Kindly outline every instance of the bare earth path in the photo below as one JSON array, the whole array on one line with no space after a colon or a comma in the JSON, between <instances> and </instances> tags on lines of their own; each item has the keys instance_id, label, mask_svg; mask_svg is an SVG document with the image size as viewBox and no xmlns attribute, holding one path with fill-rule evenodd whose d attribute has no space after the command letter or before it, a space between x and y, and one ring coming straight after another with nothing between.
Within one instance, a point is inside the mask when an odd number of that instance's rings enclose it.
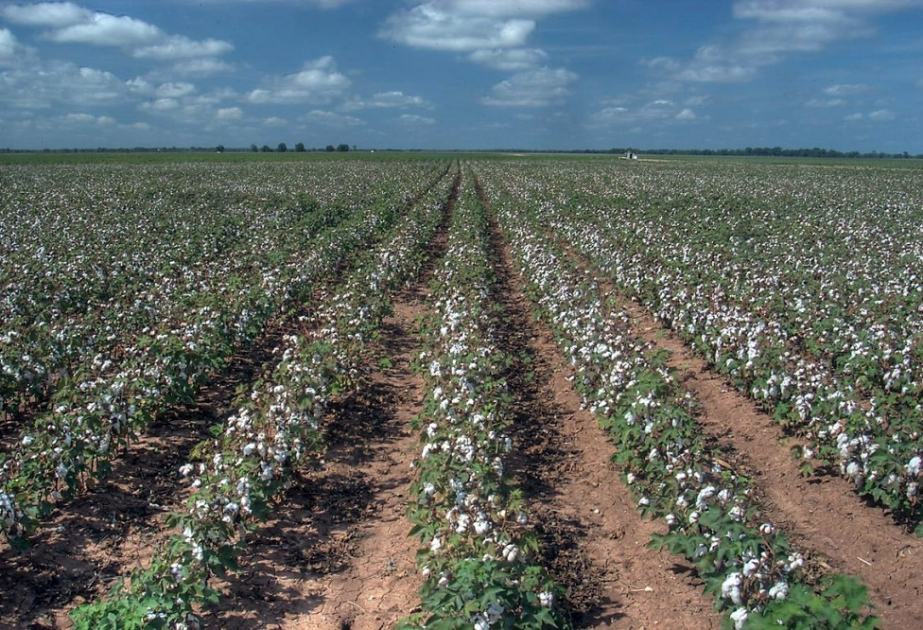
<instances>
[{"instance_id":1,"label":"bare earth path","mask_svg":"<svg viewBox=\"0 0 923 630\"><path fill-rule=\"evenodd\" d=\"M507 351L519 358L510 375L518 427L514 451L522 454L522 461L514 462L537 529L542 537L546 559L554 579L570 590L570 609L576 628L651 629L720 629L721 620L688 565L669 554L647 548L652 532L665 533L666 527L640 517L634 500L610 460L614 449L590 412L580 409L580 398L567 378L571 373L547 328L534 322L518 276L514 272L508 247L494 224L492 241L498 254L499 295L510 320L504 332Z\"/></svg>"}]
</instances>

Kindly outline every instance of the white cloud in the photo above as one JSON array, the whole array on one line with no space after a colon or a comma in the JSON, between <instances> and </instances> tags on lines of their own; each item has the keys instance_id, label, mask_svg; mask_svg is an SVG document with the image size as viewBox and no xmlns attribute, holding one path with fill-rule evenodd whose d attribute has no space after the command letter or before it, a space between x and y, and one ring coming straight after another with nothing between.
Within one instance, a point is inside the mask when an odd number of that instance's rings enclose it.
<instances>
[{"instance_id":1,"label":"white cloud","mask_svg":"<svg viewBox=\"0 0 923 630\"><path fill-rule=\"evenodd\" d=\"M676 79L695 82L738 82L750 80L755 75L756 69L751 66L736 63L734 53L718 45L709 45L698 48L694 59L675 75Z\"/></svg>"},{"instance_id":2,"label":"white cloud","mask_svg":"<svg viewBox=\"0 0 923 630\"><path fill-rule=\"evenodd\" d=\"M861 113L855 113L845 116L844 119L846 121L855 121L860 120L864 118L864 115Z\"/></svg>"},{"instance_id":3,"label":"white cloud","mask_svg":"<svg viewBox=\"0 0 923 630\"><path fill-rule=\"evenodd\" d=\"M88 20L51 31L46 34L47 39L60 43L82 43L103 46L127 47L152 44L163 37L162 31L157 27L140 20L125 16L115 16L103 13L93 13Z\"/></svg>"},{"instance_id":4,"label":"white cloud","mask_svg":"<svg viewBox=\"0 0 923 630\"><path fill-rule=\"evenodd\" d=\"M562 68L556 69L542 68L540 69L520 72L493 86L490 95L481 99L484 105L511 107L544 107L560 102L570 94L566 86L578 79L577 74Z\"/></svg>"},{"instance_id":5,"label":"white cloud","mask_svg":"<svg viewBox=\"0 0 923 630\"><path fill-rule=\"evenodd\" d=\"M588 5L588 0L426 0L408 9L399 11L388 18L380 32L381 37L414 47L463 52L518 47L523 46L535 28L537 19L555 13L579 9Z\"/></svg>"},{"instance_id":6,"label":"white cloud","mask_svg":"<svg viewBox=\"0 0 923 630\"><path fill-rule=\"evenodd\" d=\"M823 93L833 96L843 96L863 94L869 91L869 86L862 84L839 84L826 87Z\"/></svg>"},{"instance_id":7,"label":"white cloud","mask_svg":"<svg viewBox=\"0 0 923 630\"><path fill-rule=\"evenodd\" d=\"M71 2L41 2L29 5L8 5L0 8L0 16L13 23L31 26L42 26L60 28L76 24L91 18L94 13Z\"/></svg>"},{"instance_id":8,"label":"white cloud","mask_svg":"<svg viewBox=\"0 0 923 630\"><path fill-rule=\"evenodd\" d=\"M398 117L397 121L402 124L414 126L427 126L434 125L436 121L434 118L409 114L405 114Z\"/></svg>"},{"instance_id":9,"label":"white cloud","mask_svg":"<svg viewBox=\"0 0 923 630\"><path fill-rule=\"evenodd\" d=\"M868 116L869 119L877 121L890 121L895 119L896 115L889 110L885 109L881 109L870 113Z\"/></svg>"},{"instance_id":10,"label":"white cloud","mask_svg":"<svg viewBox=\"0 0 923 630\"><path fill-rule=\"evenodd\" d=\"M391 16L380 33L385 38L413 47L462 52L481 49L522 46L536 26L535 21L518 19L500 20L494 18L459 14L446 11L433 4L424 4Z\"/></svg>"},{"instance_id":11,"label":"white cloud","mask_svg":"<svg viewBox=\"0 0 923 630\"><path fill-rule=\"evenodd\" d=\"M238 107L231 107L227 108L222 108L217 110L215 119L223 121L238 120L243 117L243 110Z\"/></svg>"},{"instance_id":12,"label":"white cloud","mask_svg":"<svg viewBox=\"0 0 923 630\"><path fill-rule=\"evenodd\" d=\"M156 89L155 93L157 97L166 98L177 98L189 95L195 92L196 88L193 84L180 82L176 83L171 82L162 84Z\"/></svg>"},{"instance_id":13,"label":"white cloud","mask_svg":"<svg viewBox=\"0 0 923 630\"><path fill-rule=\"evenodd\" d=\"M681 107L671 100L665 99L658 99L648 102L638 107L631 107L625 102L603 108L590 116L590 127L607 127L616 126L623 127L649 125L663 127L672 124L708 120L708 116L702 117L689 107Z\"/></svg>"},{"instance_id":14,"label":"white cloud","mask_svg":"<svg viewBox=\"0 0 923 630\"><path fill-rule=\"evenodd\" d=\"M266 87L253 90L245 95L245 101L261 104L270 103L325 103L345 93L351 84L350 80L344 75L338 72L333 57L325 56L316 60L305 63L301 71L287 76L272 78L267 81Z\"/></svg>"},{"instance_id":15,"label":"white cloud","mask_svg":"<svg viewBox=\"0 0 923 630\"><path fill-rule=\"evenodd\" d=\"M846 105L847 103L844 99L838 98L833 98L831 99L812 99L806 102L805 106L813 108L820 108L841 107Z\"/></svg>"},{"instance_id":16,"label":"white cloud","mask_svg":"<svg viewBox=\"0 0 923 630\"><path fill-rule=\"evenodd\" d=\"M374 94L371 98L363 99L358 97L351 99L344 104L343 109L352 111L365 109L384 108L431 108L432 104L424 98L420 96L407 95L400 91L388 91Z\"/></svg>"},{"instance_id":17,"label":"white cloud","mask_svg":"<svg viewBox=\"0 0 923 630\"><path fill-rule=\"evenodd\" d=\"M0 28L0 67L14 66L30 59L33 53L32 50L20 44L12 32L4 28Z\"/></svg>"},{"instance_id":18,"label":"white cloud","mask_svg":"<svg viewBox=\"0 0 923 630\"><path fill-rule=\"evenodd\" d=\"M678 80L696 82L740 82L752 80L763 67L777 63L791 54L818 52L837 42L871 36L876 31L870 19L875 15L922 5L921 0L737 0L733 6L734 18L754 24L733 40L724 44L712 44L701 47L692 60L681 61L662 56L642 63L656 72L669 75Z\"/></svg>"},{"instance_id":19,"label":"white cloud","mask_svg":"<svg viewBox=\"0 0 923 630\"><path fill-rule=\"evenodd\" d=\"M181 35L169 35L153 24L125 15L120 16L89 10L70 2L43 2L31 5L10 5L0 8L0 15L14 23L51 29L42 34L46 39L59 43L73 43L117 47L129 50L134 57L161 60L171 60L221 56L234 48L230 43L213 39L197 41Z\"/></svg>"},{"instance_id":20,"label":"white cloud","mask_svg":"<svg viewBox=\"0 0 923 630\"><path fill-rule=\"evenodd\" d=\"M201 58L197 59L187 59L176 62L172 67L172 71L183 76L195 76L204 77L223 72L230 72L234 70L234 66L226 62L212 58Z\"/></svg>"},{"instance_id":21,"label":"white cloud","mask_svg":"<svg viewBox=\"0 0 923 630\"><path fill-rule=\"evenodd\" d=\"M70 113L62 117L63 122L67 124L110 126L117 124L117 122L112 116L96 116L86 113Z\"/></svg>"},{"instance_id":22,"label":"white cloud","mask_svg":"<svg viewBox=\"0 0 923 630\"><path fill-rule=\"evenodd\" d=\"M281 127L287 125L288 121L282 118L278 117L268 117L263 120L263 125L269 127Z\"/></svg>"},{"instance_id":23,"label":"white cloud","mask_svg":"<svg viewBox=\"0 0 923 630\"><path fill-rule=\"evenodd\" d=\"M57 61L38 62L20 65L0 73L0 102L9 107L44 109L60 103L81 105L90 104L109 104L122 100L128 92L128 86L112 73L88 67L80 67L73 63Z\"/></svg>"},{"instance_id":24,"label":"white cloud","mask_svg":"<svg viewBox=\"0 0 923 630\"><path fill-rule=\"evenodd\" d=\"M470 60L491 68L507 71L517 71L535 67L541 64L547 59L547 55L543 50L535 48L514 48L510 49L492 49L476 50L469 55Z\"/></svg>"},{"instance_id":25,"label":"white cloud","mask_svg":"<svg viewBox=\"0 0 923 630\"><path fill-rule=\"evenodd\" d=\"M363 120L350 116L342 115L334 112L319 110L314 110L309 112L301 118L302 121L310 124L314 124L322 126L333 127L362 126L366 124Z\"/></svg>"},{"instance_id":26,"label":"white cloud","mask_svg":"<svg viewBox=\"0 0 923 630\"><path fill-rule=\"evenodd\" d=\"M140 58L148 58L162 60L172 60L217 57L229 52L234 49L230 43L210 38L202 41L195 41L183 36L172 36L163 41L154 45L141 47L133 51L133 56Z\"/></svg>"},{"instance_id":27,"label":"white cloud","mask_svg":"<svg viewBox=\"0 0 923 630\"><path fill-rule=\"evenodd\" d=\"M171 98L159 98L151 101L143 103L138 107L144 111L160 113L176 110L180 108L180 103L177 99Z\"/></svg>"}]
</instances>

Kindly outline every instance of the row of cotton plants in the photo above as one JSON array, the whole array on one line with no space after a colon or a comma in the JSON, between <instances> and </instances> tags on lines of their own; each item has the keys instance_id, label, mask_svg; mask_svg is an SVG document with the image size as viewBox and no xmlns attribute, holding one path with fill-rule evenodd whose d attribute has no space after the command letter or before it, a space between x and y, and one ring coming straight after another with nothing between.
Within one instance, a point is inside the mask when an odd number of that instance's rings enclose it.
<instances>
[{"instance_id":1,"label":"row of cotton plants","mask_svg":"<svg viewBox=\"0 0 923 630\"><path fill-rule=\"evenodd\" d=\"M419 419L423 452L415 464L421 473L412 487L410 517L423 547L418 554L418 564L425 579L421 592L423 611L400 623L401 628L561 628L569 625L554 603L559 591L536 560L537 542L528 529L528 519L521 494L503 468L513 445L505 432L510 421L509 396L503 375L508 359L496 343L494 329L498 313L492 303L492 280L486 216L469 179L454 212L447 253L435 276L431 299L434 311L422 324L424 347L418 363L427 385L425 407Z\"/></svg>"},{"instance_id":2,"label":"row of cotton plants","mask_svg":"<svg viewBox=\"0 0 923 630\"><path fill-rule=\"evenodd\" d=\"M387 192L381 182L406 178L406 173L365 173L363 169L317 166L296 171L240 165L226 173L218 165L187 165L67 167L31 165L7 168L0 198L0 414L43 403L63 380L80 371L94 371L107 360L118 362L122 356L119 346L132 343L142 329L164 322L181 323L191 311L227 291L230 283L260 284L264 275L279 275L280 263L301 251L320 230L351 215L352 210ZM294 183L311 185L311 195L293 187ZM371 175L360 188L355 185L361 174Z\"/></svg>"},{"instance_id":3,"label":"row of cotton plants","mask_svg":"<svg viewBox=\"0 0 923 630\"><path fill-rule=\"evenodd\" d=\"M797 169L672 164L615 170L581 168L580 178L563 168L537 167L510 180L511 187L540 207L547 228L586 255L624 291L636 298L788 427L810 441L802 455L838 465L842 474L854 482L859 493L885 505L923 536L923 436L919 427L923 424L923 277L919 272L921 245L919 175L913 171Z\"/></svg>"},{"instance_id":4,"label":"row of cotton plants","mask_svg":"<svg viewBox=\"0 0 923 630\"><path fill-rule=\"evenodd\" d=\"M330 395L353 388L368 362L369 344L374 340L383 317L390 311L389 294L402 284L413 280L419 273L426 256L426 248L440 222L449 191L445 184L434 188L411 209L385 243L359 256L363 263L341 284L324 290L312 315L297 317L297 333L286 335L276 352L280 359L266 378L257 380L235 414L228 418L217 437L197 449L202 461L185 464L180 471L192 491L184 507L170 515L169 523L180 531L162 548L148 568L132 573L129 586L118 586L108 598L79 607L73 614L77 628L169 627L181 628L202 627L201 607L217 601L222 595L208 583L213 576L226 576L236 568L236 560L245 545L247 533L266 519L279 499L294 482L299 470L318 460L323 452L322 421Z\"/></svg>"},{"instance_id":5,"label":"row of cotton plants","mask_svg":"<svg viewBox=\"0 0 923 630\"><path fill-rule=\"evenodd\" d=\"M855 579L831 574L815 585L805 584L804 559L771 524L761 517L749 481L720 463L694 419L695 400L683 392L663 363L663 357L631 332L627 314L610 311L598 286L570 264L529 217L527 206L498 191L491 198L540 317L549 325L575 370L574 385L616 446L615 459L621 466L643 514L665 519L670 533L655 537L653 544L681 554L694 564L733 628L836 628L875 627L875 618L865 616L866 591Z\"/></svg>"},{"instance_id":6,"label":"row of cotton plants","mask_svg":"<svg viewBox=\"0 0 923 630\"><path fill-rule=\"evenodd\" d=\"M870 350L875 339L888 341L884 326L875 323L861 333L867 344L842 345L833 349L821 346L830 340L820 335L819 341L775 318L770 310L753 307L757 300L740 300L695 261L680 266L657 256L657 246L628 250L609 236L618 232L607 218L577 223L573 209L557 206L549 228L572 242L620 286L630 292L757 401L773 412L776 420L810 440L804 456L838 464L841 473L853 481L859 493L890 507L900 519L907 519L923 536L923 496L921 492L923 446L920 425L923 420L919 334L908 336L897 348L885 343L877 353ZM856 325L833 322L830 316L816 315L832 336L844 330L856 335ZM886 382L875 387L867 374L876 374ZM861 361L869 372L855 368Z\"/></svg>"},{"instance_id":7,"label":"row of cotton plants","mask_svg":"<svg viewBox=\"0 0 923 630\"><path fill-rule=\"evenodd\" d=\"M167 322L165 328L145 328L139 338L121 348L123 357L118 363L99 360L95 371L80 372L57 389L51 410L39 416L32 427L24 430L15 451L5 454L0 469L0 518L5 533L20 540L62 499L68 498L109 471L110 460L167 405L192 399L201 384L215 371L221 369L235 350L251 341L271 317L312 293L327 278L351 263L357 252L384 237L415 196L433 188L435 174L422 170L409 180L382 184L396 191L366 205L304 245L308 251L269 267L249 284L232 284L211 296L207 305L187 310L181 323ZM439 175L443 183L450 180L444 173Z\"/></svg>"}]
</instances>

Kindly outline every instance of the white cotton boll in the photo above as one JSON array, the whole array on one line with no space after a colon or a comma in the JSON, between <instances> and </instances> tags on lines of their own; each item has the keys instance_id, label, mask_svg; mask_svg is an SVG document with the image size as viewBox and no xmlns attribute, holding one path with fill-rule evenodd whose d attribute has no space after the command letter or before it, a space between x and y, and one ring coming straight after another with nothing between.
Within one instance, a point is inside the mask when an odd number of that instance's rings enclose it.
<instances>
[{"instance_id":1,"label":"white cotton boll","mask_svg":"<svg viewBox=\"0 0 923 630\"><path fill-rule=\"evenodd\" d=\"M770 589L768 594L770 598L778 600L783 600L787 597L789 589L788 584L784 582L776 582Z\"/></svg>"},{"instance_id":2,"label":"white cotton boll","mask_svg":"<svg viewBox=\"0 0 923 630\"><path fill-rule=\"evenodd\" d=\"M743 629L748 617L748 611L742 607L735 610L730 616L731 619L734 623L735 630L741 630Z\"/></svg>"},{"instance_id":3,"label":"white cotton boll","mask_svg":"<svg viewBox=\"0 0 923 630\"><path fill-rule=\"evenodd\" d=\"M709 499L716 494L716 489L714 486L710 485L700 490L697 496L696 503L696 507L701 510L707 509Z\"/></svg>"},{"instance_id":4,"label":"white cotton boll","mask_svg":"<svg viewBox=\"0 0 923 630\"><path fill-rule=\"evenodd\" d=\"M432 553L437 555L442 545L441 540L437 534L431 542L430 547Z\"/></svg>"},{"instance_id":5,"label":"white cotton boll","mask_svg":"<svg viewBox=\"0 0 923 630\"><path fill-rule=\"evenodd\" d=\"M637 479L635 475L632 473L628 473L626 477L626 480L628 484L634 484Z\"/></svg>"},{"instance_id":6,"label":"white cotton boll","mask_svg":"<svg viewBox=\"0 0 923 630\"><path fill-rule=\"evenodd\" d=\"M759 569L760 565L760 561L754 558L746 562L743 569L743 573L745 577L749 577L755 573Z\"/></svg>"},{"instance_id":7,"label":"white cotton boll","mask_svg":"<svg viewBox=\"0 0 923 630\"><path fill-rule=\"evenodd\" d=\"M34 438L31 436L27 435L22 438L22 444L24 447L28 447L34 442Z\"/></svg>"},{"instance_id":8,"label":"white cotton boll","mask_svg":"<svg viewBox=\"0 0 923 630\"><path fill-rule=\"evenodd\" d=\"M480 615L471 618L470 620L473 626L473 630L489 630L489 624L487 619Z\"/></svg>"},{"instance_id":9,"label":"white cotton boll","mask_svg":"<svg viewBox=\"0 0 923 630\"><path fill-rule=\"evenodd\" d=\"M544 591L539 594L540 605L545 608L551 608L554 602L554 597L553 593Z\"/></svg>"},{"instance_id":10,"label":"white cotton boll","mask_svg":"<svg viewBox=\"0 0 923 630\"><path fill-rule=\"evenodd\" d=\"M470 517L466 514L461 514L458 518L455 527L455 531L458 533L463 533L467 528L471 521Z\"/></svg>"},{"instance_id":11,"label":"white cotton boll","mask_svg":"<svg viewBox=\"0 0 923 630\"><path fill-rule=\"evenodd\" d=\"M760 533L764 536L771 536L774 532L774 526L770 523L763 523L759 529Z\"/></svg>"},{"instance_id":12,"label":"white cotton boll","mask_svg":"<svg viewBox=\"0 0 923 630\"><path fill-rule=\"evenodd\" d=\"M722 596L726 599L730 599L734 604L739 605L741 604L741 594L740 589L743 579L739 572L733 572L722 582L721 591Z\"/></svg>"},{"instance_id":13,"label":"white cotton boll","mask_svg":"<svg viewBox=\"0 0 923 630\"><path fill-rule=\"evenodd\" d=\"M504 547L502 554L504 558L508 562L514 562L520 557L521 551L515 544L509 544Z\"/></svg>"},{"instance_id":14,"label":"white cotton boll","mask_svg":"<svg viewBox=\"0 0 923 630\"><path fill-rule=\"evenodd\" d=\"M677 520L674 514L670 513L665 516L665 521L667 522L668 526L672 527L676 524Z\"/></svg>"},{"instance_id":15,"label":"white cotton boll","mask_svg":"<svg viewBox=\"0 0 923 630\"><path fill-rule=\"evenodd\" d=\"M920 456L914 456L905 467L906 472L911 476L915 477L918 476L923 468L923 461Z\"/></svg>"}]
</instances>

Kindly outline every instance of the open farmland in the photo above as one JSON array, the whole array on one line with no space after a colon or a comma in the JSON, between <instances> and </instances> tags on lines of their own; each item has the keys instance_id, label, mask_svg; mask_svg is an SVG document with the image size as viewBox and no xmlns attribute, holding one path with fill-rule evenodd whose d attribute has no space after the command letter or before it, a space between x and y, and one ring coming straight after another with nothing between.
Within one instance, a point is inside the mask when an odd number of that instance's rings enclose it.
<instances>
[{"instance_id":1,"label":"open farmland","mask_svg":"<svg viewBox=\"0 0 923 630\"><path fill-rule=\"evenodd\" d=\"M409 159L224 160L138 163L3 164L0 168L0 626L46 628L650 628L912 628L923 616L923 504L923 169L885 165L440 156Z\"/></svg>"}]
</instances>

